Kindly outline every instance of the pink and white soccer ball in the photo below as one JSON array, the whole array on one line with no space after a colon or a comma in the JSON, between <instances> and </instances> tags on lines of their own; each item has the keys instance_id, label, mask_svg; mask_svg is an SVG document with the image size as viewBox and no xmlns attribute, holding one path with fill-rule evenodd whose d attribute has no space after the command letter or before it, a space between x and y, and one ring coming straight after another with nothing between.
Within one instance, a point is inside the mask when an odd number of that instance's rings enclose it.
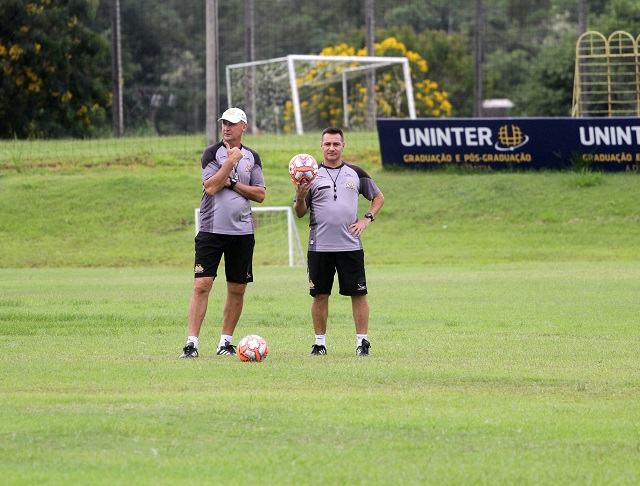
<instances>
[{"instance_id":1,"label":"pink and white soccer ball","mask_svg":"<svg viewBox=\"0 0 640 486\"><path fill-rule=\"evenodd\" d=\"M314 157L308 154L297 154L289 161L289 173L294 182L298 184L307 184L313 181L317 175L318 171L318 165Z\"/></svg>"},{"instance_id":2,"label":"pink and white soccer ball","mask_svg":"<svg viewBox=\"0 0 640 486\"><path fill-rule=\"evenodd\" d=\"M252 334L246 336L239 341L237 348L237 355L242 361L249 362L253 361L256 362L260 362L267 358L269 349L266 340L260 336Z\"/></svg>"}]
</instances>

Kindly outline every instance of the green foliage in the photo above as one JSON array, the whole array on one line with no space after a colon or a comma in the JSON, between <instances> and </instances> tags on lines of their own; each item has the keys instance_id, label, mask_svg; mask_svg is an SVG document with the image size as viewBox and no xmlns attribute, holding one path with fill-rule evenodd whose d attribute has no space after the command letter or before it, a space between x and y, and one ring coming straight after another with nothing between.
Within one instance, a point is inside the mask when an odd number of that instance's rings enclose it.
<instances>
[{"instance_id":1,"label":"green foliage","mask_svg":"<svg viewBox=\"0 0 640 486\"><path fill-rule=\"evenodd\" d=\"M517 49L507 52L500 48L489 54L483 68L485 74L483 82L484 96L487 99L498 98L511 98L511 87L521 85L527 82L533 71L529 66L530 62L527 51L521 49Z\"/></svg>"},{"instance_id":2,"label":"green foliage","mask_svg":"<svg viewBox=\"0 0 640 486\"><path fill-rule=\"evenodd\" d=\"M38 2L28 3L18 0L7 0L0 3L0 67L0 138L42 138L66 136L83 137L94 135L102 130L107 124L107 113L110 97L109 49L106 40L91 30L86 24L95 14L95 1L90 0L58 1L43 0Z\"/></svg>"},{"instance_id":3,"label":"green foliage","mask_svg":"<svg viewBox=\"0 0 640 486\"><path fill-rule=\"evenodd\" d=\"M604 182L604 175L599 172L594 172L584 167L582 170L576 172L573 178L573 183L578 186L585 187L590 187L598 185Z\"/></svg>"},{"instance_id":4,"label":"green foliage","mask_svg":"<svg viewBox=\"0 0 640 486\"><path fill-rule=\"evenodd\" d=\"M168 134L193 133L204 128L205 83L205 33L204 29L205 3L199 0L171 1L166 5L147 0L133 2L122 2L122 39L124 55L123 66L125 80L124 89L124 103L127 108L127 128L130 133L140 129L148 134ZM236 22L241 29L242 22Z\"/></svg>"},{"instance_id":5,"label":"green foliage","mask_svg":"<svg viewBox=\"0 0 640 486\"><path fill-rule=\"evenodd\" d=\"M442 30L430 30L418 32L406 27L401 27L388 30L379 31L379 35L385 38L392 37L402 40L408 50L418 53L428 64L428 78L438 83L438 89L447 93L447 98L451 105L451 116L470 116L473 112L473 60L468 41L460 34L450 34Z\"/></svg>"},{"instance_id":6,"label":"green foliage","mask_svg":"<svg viewBox=\"0 0 640 486\"><path fill-rule=\"evenodd\" d=\"M111 75L110 34L111 2L95 0L5 0L0 3L0 138L95 137L110 132ZM205 122L205 3L201 0L140 0L121 3L125 124L128 134L176 134L202 132ZM484 98L507 97L515 102L512 116L567 116L571 108L578 9L575 0L497 0L484 2ZM428 80L437 84L452 109L440 111L447 116L473 116L473 49L475 13L469 3L459 0L407 1L375 0L375 41L393 37L429 64ZM260 60L294 54L318 53L327 46L364 46L365 23L363 2L310 2L302 0L276 0L255 3L255 59ZM220 75L227 65L246 61L244 0L230 0L218 10ZM639 6L634 0L587 1L588 28L610 35L614 30L627 30L635 38L640 32ZM227 97L225 82L220 83L220 104L225 105ZM432 116L432 110L419 111L419 116ZM268 95L261 105L269 107ZM277 115L281 125L282 110ZM322 119L336 119L335 114Z\"/></svg>"},{"instance_id":7,"label":"green foliage","mask_svg":"<svg viewBox=\"0 0 640 486\"><path fill-rule=\"evenodd\" d=\"M598 27L593 30L602 30L607 38L612 32L621 30L629 32L635 39L640 33L640 4L633 0L612 0L607 2L604 14L599 19L597 23Z\"/></svg>"},{"instance_id":8,"label":"green foliage","mask_svg":"<svg viewBox=\"0 0 640 486\"><path fill-rule=\"evenodd\" d=\"M460 10L464 7L463 2L455 0L432 0L427 4L423 2L386 2L378 0L376 4L380 3L384 4L383 24L388 28L392 29L397 28L409 28L416 32L439 31L450 31L454 27L456 31L461 27L462 16Z\"/></svg>"},{"instance_id":9,"label":"green foliage","mask_svg":"<svg viewBox=\"0 0 640 486\"><path fill-rule=\"evenodd\" d=\"M543 47L539 53L531 62L528 68L522 73L527 75L522 81L522 88L515 92L513 98L515 105L512 113L517 116L570 116L573 97L573 92L575 57L575 36L567 36L562 42Z\"/></svg>"}]
</instances>

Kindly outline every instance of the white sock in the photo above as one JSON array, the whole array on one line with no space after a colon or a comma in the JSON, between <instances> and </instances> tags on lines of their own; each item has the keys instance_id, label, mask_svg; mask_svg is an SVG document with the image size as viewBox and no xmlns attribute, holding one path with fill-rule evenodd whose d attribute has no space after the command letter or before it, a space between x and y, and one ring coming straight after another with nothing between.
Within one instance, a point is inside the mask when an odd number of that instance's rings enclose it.
<instances>
[{"instance_id":1,"label":"white sock","mask_svg":"<svg viewBox=\"0 0 640 486\"><path fill-rule=\"evenodd\" d=\"M357 346L359 346L363 343L362 342L363 339L367 339L367 334L357 334Z\"/></svg>"},{"instance_id":2,"label":"white sock","mask_svg":"<svg viewBox=\"0 0 640 486\"><path fill-rule=\"evenodd\" d=\"M326 342L326 335L324 334L316 334L315 337L316 341L316 345L321 346L325 346Z\"/></svg>"},{"instance_id":3,"label":"white sock","mask_svg":"<svg viewBox=\"0 0 640 486\"><path fill-rule=\"evenodd\" d=\"M193 343L195 348L197 349L198 347L198 337L196 336L188 336L187 342L187 346L189 343Z\"/></svg>"},{"instance_id":4,"label":"white sock","mask_svg":"<svg viewBox=\"0 0 640 486\"><path fill-rule=\"evenodd\" d=\"M227 342L230 344L232 343L232 335L226 335L222 334L220 339L219 346L220 347L224 346Z\"/></svg>"}]
</instances>

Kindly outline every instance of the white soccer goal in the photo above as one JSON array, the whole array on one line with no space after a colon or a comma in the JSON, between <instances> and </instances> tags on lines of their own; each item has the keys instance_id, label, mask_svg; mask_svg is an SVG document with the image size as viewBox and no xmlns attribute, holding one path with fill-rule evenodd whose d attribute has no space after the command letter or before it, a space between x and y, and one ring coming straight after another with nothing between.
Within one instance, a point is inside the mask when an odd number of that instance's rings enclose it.
<instances>
[{"instance_id":1,"label":"white soccer goal","mask_svg":"<svg viewBox=\"0 0 640 486\"><path fill-rule=\"evenodd\" d=\"M254 266L273 265L304 266L306 262L306 258L302 248L292 208L285 206L274 206L270 207L252 207L252 215L254 226L256 244L253 259ZM195 207L195 234L198 234L200 227L200 209Z\"/></svg>"},{"instance_id":2,"label":"white soccer goal","mask_svg":"<svg viewBox=\"0 0 640 486\"><path fill-rule=\"evenodd\" d=\"M413 89L409 60L405 57L363 56L289 55L285 57L236 64L226 65L226 77L228 106L243 106L253 113L253 123L262 131L276 132L288 129L294 119L296 134L303 135L305 126L311 129L325 128L328 117L335 117L341 114L343 127L354 127L364 122L363 116L355 107L363 107L362 83L367 72L373 71L378 76L388 76L398 80L399 92L394 92L394 108L405 110L409 118L416 119Z\"/></svg>"}]
</instances>

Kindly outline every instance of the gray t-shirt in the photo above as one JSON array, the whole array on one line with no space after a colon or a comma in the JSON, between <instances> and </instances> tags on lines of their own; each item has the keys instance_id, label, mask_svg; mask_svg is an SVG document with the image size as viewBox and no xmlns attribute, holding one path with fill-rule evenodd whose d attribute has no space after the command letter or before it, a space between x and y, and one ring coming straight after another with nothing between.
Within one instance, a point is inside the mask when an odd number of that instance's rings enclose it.
<instances>
[{"instance_id":1,"label":"gray t-shirt","mask_svg":"<svg viewBox=\"0 0 640 486\"><path fill-rule=\"evenodd\" d=\"M316 178L306 197L306 203L310 212L310 218L309 251L329 252L348 251L363 249L361 238L350 235L348 227L358 221L358 198L361 193L366 199L371 200L381 191L366 172L360 167L343 162L338 168L328 168L321 164Z\"/></svg>"},{"instance_id":2,"label":"gray t-shirt","mask_svg":"<svg viewBox=\"0 0 640 486\"><path fill-rule=\"evenodd\" d=\"M228 188L224 188L211 197L203 191L203 195L200 206L200 231L204 232L233 235L253 234L254 230L251 215L251 208L250 201L233 190ZM241 183L252 186L265 187L260 157L257 152L245 146L240 146L243 157L235 166L231 173ZM216 174L227 159L227 150L223 143L219 142L205 149L201 161L203 182Z\"/></svg>"}]
</instances>

